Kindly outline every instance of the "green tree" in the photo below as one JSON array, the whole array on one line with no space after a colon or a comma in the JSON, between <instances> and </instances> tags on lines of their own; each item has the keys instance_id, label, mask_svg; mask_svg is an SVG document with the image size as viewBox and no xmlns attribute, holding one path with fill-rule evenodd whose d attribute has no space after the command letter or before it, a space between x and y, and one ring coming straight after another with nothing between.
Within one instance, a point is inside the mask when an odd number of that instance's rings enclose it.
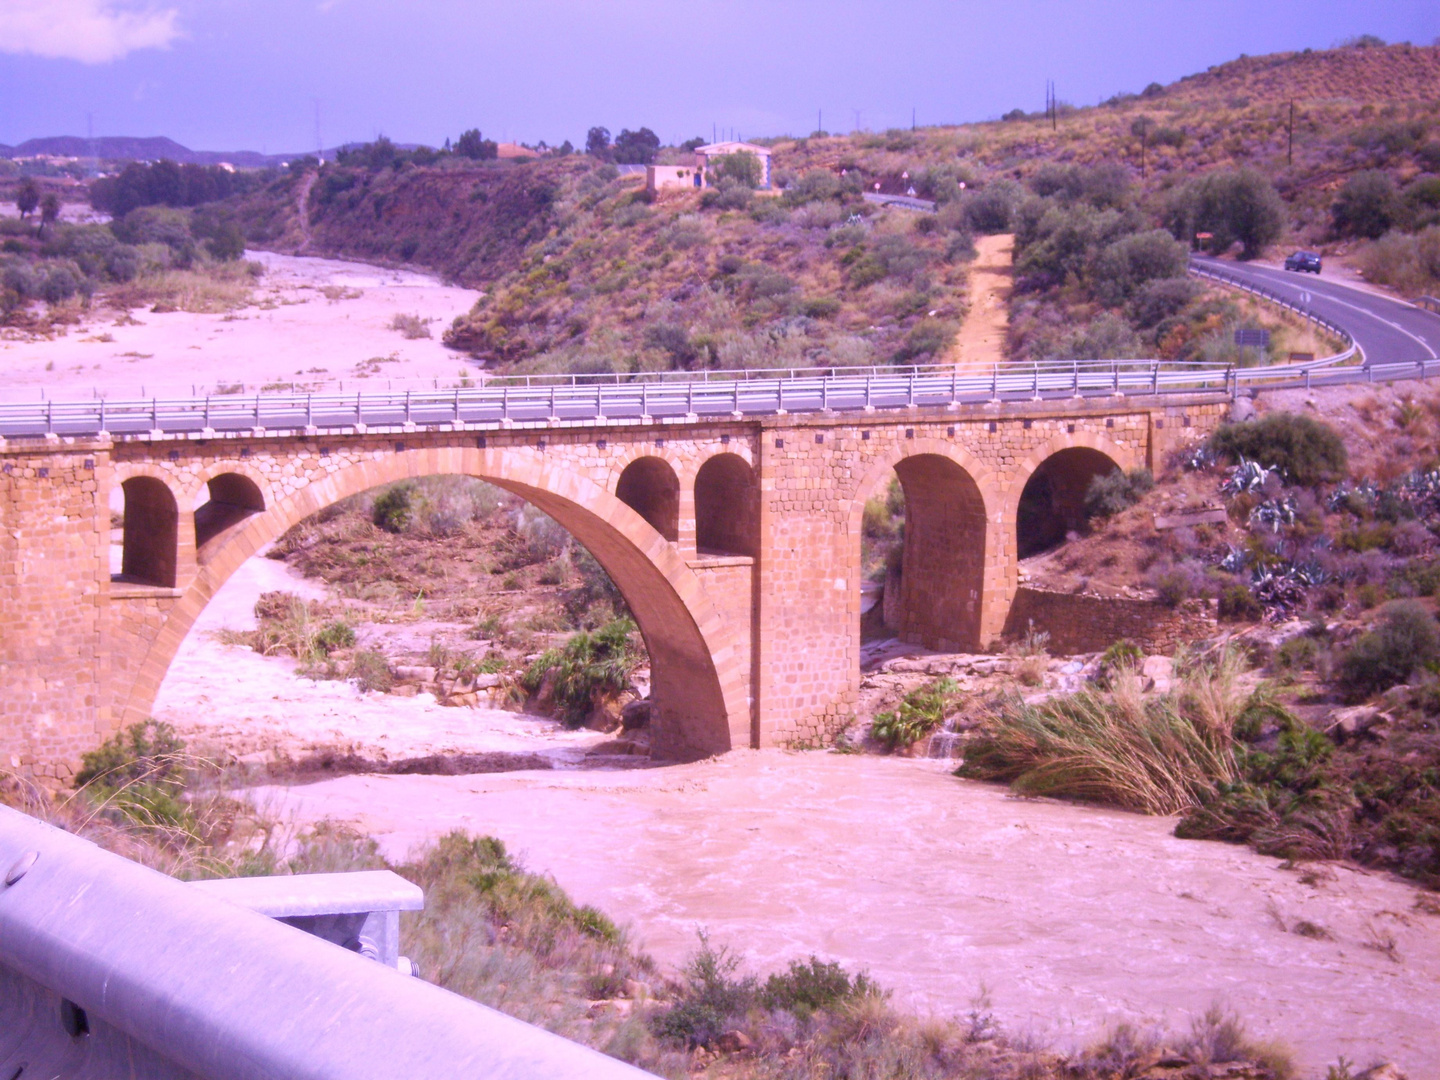
<instances>
[{"instance_id":1,"label":"green tree","mask_svg":"<svg viewBox=\"0 0 1440 1080\"><path fill-rule=\"evenodd\" d=\"M1393 178L1389 173L1377 170L1369 170L1352 175L1343 186L1331 208L1333 222L1337 233L1377 239L1397 223L1403 212L1403 206Z\"/></svg>"},{"instance_id":2,"label":"green tree","mask_svg":"<svg viewBox=\"0 0 1440 1080\"><path fill-rule=\"evenodd\" d=\"M636 132L624 128L614 142L614 160L621 164L640 164L647 165L653 162L660 145L660 139L647 127L642 127Z\"/></svg>"},{"instance_id":3,"label":"green tree","mask_svg":"<svg viewBox=\"0 0 1440 1080\"><path fill-rule=\"evenodd\" d=\"M16 205L23 219L36 209L40 201L40 192L37 184L33 177L26 177L20 185L16 195Z\"/></svg>"},{"instance_id":4,"label":"green tree","mask_svg":"<svg viewBox=\"0 0 1440 1080\"><path fill-rule=\"evenodd\" d=\"M762 167L756 155L744 151L719 156L713 159L709 171L712 182L728 179L752 189L758 187L762 178Z\"/></svg>"},{"instance_id":5,"label":"green tree","mask_svg":"<svg viewBox=\"0 0 1440 1080\"><path fill-rule=\"evenodd\" d=\"M494 141L484 139L478 129L470 129L462 132L454 147L454 153L475 160L495 160L498 156L498 146Z\"/></svg>"},{"instance_id":6,"label":"green tree","mask_svg":"<svg viewBox=\"0 0 1440 1080\"><path fill-rule=\"evenodd\" d=\"M603 160L610 160L611 155L610 142L610 132L606 127L596 125L588 130L586 142L586 153Z\"/></svg>"},{"instance_id":7,"label":"green tree","mask_svg":"<svg viewBox=\"0 0 1440 1080\"><path fill-rule=\"evenodd\" d=\"M1213 253L1222 253L1238 241L1243 245L1242 258L1255 258L1282 234L1286 218L1285 206L1270 181L1254 169L1215 171L1181 187L1172 197L1166 208L1165 218L1167 227L1176 238L1186 243L1195 244L1199 233L1211 234L1203 246Z\"/></svg>"},{"instance_id":8,"label":"green tree","mask_svg":"<svg viewBox=\"0 0 1440 1080\"><path fill-rule=\"evenodd\" d=\"M58 219L61 208L59 198L53 192L45 194L40 204L41 224L39 232L43 237L46 227Z\"/></svg>"}]
</instances>

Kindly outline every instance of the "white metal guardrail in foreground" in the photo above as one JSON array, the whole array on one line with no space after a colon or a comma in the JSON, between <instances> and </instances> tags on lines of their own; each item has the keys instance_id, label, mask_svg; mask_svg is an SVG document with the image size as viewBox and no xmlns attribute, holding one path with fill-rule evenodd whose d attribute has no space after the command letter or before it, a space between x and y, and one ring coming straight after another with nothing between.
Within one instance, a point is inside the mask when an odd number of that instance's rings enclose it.
<instances>
[{"instance_id":1,"label":"white metal guardrail in foreground","mask_svg":"<svg viewBox=\"0 0 1440 1080\"><path fill-rule=\"evenodd\" d=\"M576 1080L637 1080L649 1074L176 880L8 808L0 807L0 1076L7 1080L177 1080L197 1077L218 1080Z\"/></svg>"}]
</instances>

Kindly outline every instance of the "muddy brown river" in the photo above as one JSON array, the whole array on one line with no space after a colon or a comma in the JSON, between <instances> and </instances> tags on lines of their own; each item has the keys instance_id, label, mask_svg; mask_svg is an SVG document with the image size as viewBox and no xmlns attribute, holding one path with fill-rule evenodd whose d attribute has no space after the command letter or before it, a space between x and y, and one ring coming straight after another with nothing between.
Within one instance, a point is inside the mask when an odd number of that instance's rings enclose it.
<instances>
[{"instance_id":1,"label":"muddy brown river","mask_svg":"<svg viewBox=\"0 0 1440 1080\"><path fill-rule=\"evenodd\" d=\"M757 973L813 952L868 971L894 990L897 1002L922 1012L964 1015L982 992L1007 1030L1031 1033L1060 1048L1085 1043L1113 1022L1128 1020L1181 1030L1213 1003L1235 1009L1255 1035L1282 1040L1294 1050L1306 1076L1321 1076L1340 1054L1361 1065L1391 1059L1416 1078L1440 1073L1440 918L1416 910L1417 890L1390 877L1346 867L1324 867L1316 878L1240 847L1173 838L1173 820L1011 797L1003 788L955 779L935 763L815 752L741 751L715 761L636 772L525 772L471 776L354 776L298 787L257 789L256 798L302 822L330 818L355 822L397 856L453 828L498 835L534 869L550 873L574 896L629 924L640 944L666 963L679 963L693 947L698 927L740 952ZM1325 929L1333 941L1304 937L1290 929L1302 919Z\"/></svg>"}]
</instances>

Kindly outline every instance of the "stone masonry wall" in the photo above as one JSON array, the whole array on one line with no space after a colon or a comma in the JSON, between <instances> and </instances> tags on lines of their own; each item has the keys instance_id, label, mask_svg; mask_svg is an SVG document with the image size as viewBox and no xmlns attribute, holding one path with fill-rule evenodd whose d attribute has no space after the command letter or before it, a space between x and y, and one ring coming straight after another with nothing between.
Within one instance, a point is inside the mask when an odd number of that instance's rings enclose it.
<instances>
[{"instance_id":1,"label":"stone masonry wall","mask_svg":"<svg viewBox=\"0 0 1440 1080\"><path fill-rule=\"evenodd\" d=\"M109 485L103 447L83 443L61 447L40 441L23 448L0 441L0 770L14 770L46 781L64 783L72 774L80 750L92 748L108 731L111 719L108 651L102 632L104 601L109 584L108 545L108 506L101 492Z\"/></svg>"},{"instance_id":2,"label":"stone masonry wall","mask_svg":"<svg viewBox=\"0 0 1440 1080\"><path fill-rule=\"evenodd\" d=\"M1006 638L1021 638L1030 628L1050 634L1048 652L1056 655L1101 652L1117 641L1128 638L1148 654L1172 655L1179 646L1217 634L1216 610L1213 602L1191 601L1173 609L1155 601L1059 593L1020 587L1013 600L1005 628Z\"/></svg>"}]
</instances>

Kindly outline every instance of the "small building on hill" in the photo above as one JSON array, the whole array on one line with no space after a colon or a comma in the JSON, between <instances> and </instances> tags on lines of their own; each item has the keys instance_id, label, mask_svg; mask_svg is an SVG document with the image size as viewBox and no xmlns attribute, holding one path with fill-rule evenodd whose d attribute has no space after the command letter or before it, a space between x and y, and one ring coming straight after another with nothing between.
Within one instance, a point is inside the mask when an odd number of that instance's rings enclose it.
<instances>
[{"instance_id":1,"label":"small building on hill","mask_svg":"<svg viewBox=\"0 0 1440 1080\"><path fill-rule=\"evenodd\" d=\"M734 141L725 141L701 146L695 149L696 166L701 172L701 187L711 186L709 180L713 160L731 155L744 153L753 155L758 161L760 166L760 188L767 189L771 187L771 152L769 148L750 143Z\"/></svg>"},{"instance_id":2,"label":"small building on hill","mask_svg":"<svg viewBox=\"0 0 1440 1080\"><path fill-rule=\"evenodd\" d=\"M646 188L651 191L696 188L702 187L702 170L694 165L650 165L644 167L646 172Z\"/></svg>"}]
</instances>

